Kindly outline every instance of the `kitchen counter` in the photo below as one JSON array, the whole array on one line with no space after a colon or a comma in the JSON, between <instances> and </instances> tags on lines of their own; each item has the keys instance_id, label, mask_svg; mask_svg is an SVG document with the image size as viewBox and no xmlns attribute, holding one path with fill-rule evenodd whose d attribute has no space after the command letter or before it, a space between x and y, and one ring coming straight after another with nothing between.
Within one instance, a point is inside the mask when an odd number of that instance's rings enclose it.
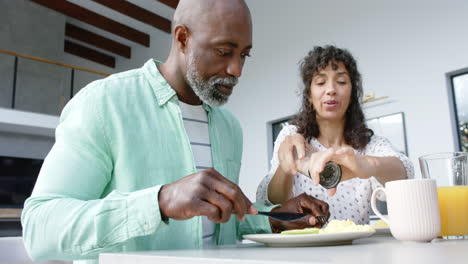
<instances>
[{"instance_id":1,"label":"kitchen counter","mask_svg":"<svg viewBox=\"0 0 468 264\"><path fill-rule=\"evenodd\" d=\"M339 263L380 264L393 263L398 264L403 263L420 264L468 263L468 240L449 240L445 241L436 239L429 243L405 242L398 241L392 237L372 237L354 240L352 245L313 247L289 248L280 248L268 247L257 243L218 247L209 249L189 250L172 250L125 253L106 253L100 255L100 264L128 264L132 263L145 264L181 264L185 263L194 264L210 264L235 263L258 264L287 263L291 264L332 263Z\"/></svg>"}]
</instances>

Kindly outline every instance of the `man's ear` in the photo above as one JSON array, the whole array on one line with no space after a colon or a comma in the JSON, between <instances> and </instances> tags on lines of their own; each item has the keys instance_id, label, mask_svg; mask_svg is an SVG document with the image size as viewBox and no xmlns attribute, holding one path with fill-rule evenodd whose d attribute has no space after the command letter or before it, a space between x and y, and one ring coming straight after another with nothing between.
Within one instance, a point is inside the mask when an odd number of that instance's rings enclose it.
<instances>
[{"instance_id":1,"label":"man's ear","mask_svg":"<svg viewBox=\"0 0 468 264\"><path fill-rule=\"evenodd\" d=\"M174 29L174 38L177 48L184 54L187 47L189 35L190 33L188 28L184 25L177 25Z\"/></svg>"}]
</instances>

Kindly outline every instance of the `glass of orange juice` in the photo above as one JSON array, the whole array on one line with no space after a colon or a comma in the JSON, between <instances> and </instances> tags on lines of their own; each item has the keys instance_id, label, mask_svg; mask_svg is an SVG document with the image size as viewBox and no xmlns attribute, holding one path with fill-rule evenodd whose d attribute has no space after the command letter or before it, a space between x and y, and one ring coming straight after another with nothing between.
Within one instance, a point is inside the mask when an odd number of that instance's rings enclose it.
<instances>
[{"instance_id":1,"label":"glass of orange juice","mask_svg":"<svg viewBox=\"0 0 468 264\"><path fill-rule=\"evenodd\" d=\"M441 224L441 231L440 236L445 239L468 239L468 153L464 152L449 152L432 154L419 157L420 166L423 178L435 179L438 187L438 197L440 210Z\"/></svg>"}]
</instances>

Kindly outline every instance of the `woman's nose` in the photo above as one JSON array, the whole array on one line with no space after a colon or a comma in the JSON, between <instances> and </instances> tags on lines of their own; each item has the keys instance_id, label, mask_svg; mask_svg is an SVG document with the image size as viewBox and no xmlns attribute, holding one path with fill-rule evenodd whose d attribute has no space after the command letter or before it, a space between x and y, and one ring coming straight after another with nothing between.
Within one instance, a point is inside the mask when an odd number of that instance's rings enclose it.
<instances>
[{"instance_id":1,"label":"woman's nose","mask_svg":"<svg viewBox=\"0 0 468 264\"><path fill-rule=\"evenodd\" d=\"M334 83L333 82L329 82L326 88L326 94L329 95L335 95L336 93L336 88Z\"/></svg>"}]
</instances>

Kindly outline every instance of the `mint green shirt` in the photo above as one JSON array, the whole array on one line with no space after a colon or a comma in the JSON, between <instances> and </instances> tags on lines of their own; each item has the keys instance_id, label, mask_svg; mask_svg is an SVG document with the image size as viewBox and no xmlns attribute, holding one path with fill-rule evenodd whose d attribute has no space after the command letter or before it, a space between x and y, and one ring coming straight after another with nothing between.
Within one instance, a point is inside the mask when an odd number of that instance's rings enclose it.
<instances>
[{"instance_id":1,"label":"mint green shirt","mask_svg":"<svg viewBox=\"0 0 468 264\"><path fill-rule=\"evenodd\" d=\"M141 68L113 75L105 79L93 82L79 92L67 105L63 111L56 132L56 142L45 160L31 197L26 200L22 216L23 236L28 253L36 262L48 259L79 260L75 263L98 263L98 253L189 248L202 248L202 229L201 216L182 221L171 220L162 222L158 202L158 193L162 185L176 181L197 171L189 140L185 131L176 93L158 71L156 61L150 60ZM242 151L242 131L238 122L230 112L223 108L203 105L208 114L210 141L212 145L213 167L233 183L238 183ZM236 239L247 233L270 233L271 229L267 218L263 216L247 216L245 222L239 222L234 215L227 223L215 225L214 243L219 245L236 243ZM271 210L259 204L255 204L258 210Z\"/></svg>"}]
</instances>

